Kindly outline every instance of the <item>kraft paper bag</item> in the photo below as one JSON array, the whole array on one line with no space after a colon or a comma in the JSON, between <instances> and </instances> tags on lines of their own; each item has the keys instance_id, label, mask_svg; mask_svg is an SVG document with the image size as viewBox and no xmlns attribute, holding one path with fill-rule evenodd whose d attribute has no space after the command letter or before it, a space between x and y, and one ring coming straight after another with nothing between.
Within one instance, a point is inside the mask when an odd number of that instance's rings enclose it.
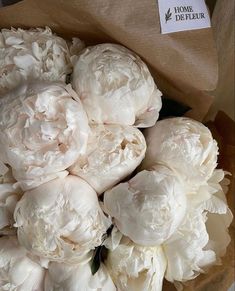
<instances>
[{"instance_id":1,"label":"kraft paper bag","mask_svg":"<svg viewBox=\"0 0 235 291\"><path fill-rule=\"evenodd\" d=\"M106 42L120 43L137 53L148 65L159 88L170 98L186 105L192 109L186 115L198 120L203 120L213 101L210 91L214 90L217 84L218 72L217 55L211 28L162 35L160 25L158 9L158 4L156 0L64 0L25 0L14 5L6 7L0 9L0 28L20 27L24 28L43 27L48 26L59 35L69 39L73 37L78 37L85 41L87 45L96 44ZM234 224L231 228L232 241L229 246L226 255L222 261L223 265L211 267L206 273L183 285L183 290L194 291L205 291L215 290L226 291L233 282L234 258ZM220 145L220 167L235 174L235 142L233 138L234 123L221 112L213 123L209 125ZM233 194L235 190L235 182L233 175L228 195L229 206L234 212ZM165 281L163 291L176 290L173 284Z\"/></svg>"},{"instance_id":2,"label":"kraft paper bag","mask_svg":"<svg viewBox=\"0 0 235 291\"><path fill-rule=\"evenodd\" d=\"M105 42L119 43L134 51L146 61L154 76L157 84L164 94L175 100L185 103L191 109L188 113L189 116L199 120L203 119L212 104L213 98L208 92L215 89L218 76L218 68L216 50L211 28L166 34L161 34L157 0L52 0L25 0L14 5L0 9L0 28L20 27L24 28L49 26L56 33L67 38L78 36L88 44L95 44Z\"/></svg>"}]
</instances>

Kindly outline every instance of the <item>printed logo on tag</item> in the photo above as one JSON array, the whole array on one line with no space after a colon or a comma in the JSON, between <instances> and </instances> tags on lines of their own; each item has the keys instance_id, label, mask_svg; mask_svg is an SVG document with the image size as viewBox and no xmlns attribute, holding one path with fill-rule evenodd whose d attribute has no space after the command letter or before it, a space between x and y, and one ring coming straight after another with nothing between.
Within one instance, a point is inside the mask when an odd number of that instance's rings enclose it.
<instances>
[{"instance_id":1,"label":"printed logo on tag","mask_svg":"<svg viewBox=\"0 0 235 291\"><path fill-rule=\"evenodd\" d=\"M161 33L163 34L177 32L182 31L199 29L211 27L210 18L205 1L206 0L158 0L160 18L161 28Z\"/></svg>"}]
</instances>

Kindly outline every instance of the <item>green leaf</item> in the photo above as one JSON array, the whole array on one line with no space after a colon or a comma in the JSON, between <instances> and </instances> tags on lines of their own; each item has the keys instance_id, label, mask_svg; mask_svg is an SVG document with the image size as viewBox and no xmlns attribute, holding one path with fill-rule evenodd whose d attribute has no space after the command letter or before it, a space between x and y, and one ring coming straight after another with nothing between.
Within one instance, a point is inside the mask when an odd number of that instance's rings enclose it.
<instances>
[{"instance_id":1,"label":"green leaf","mask_svg":"<svg viewBox=\"0 0 235 291\"><path fill-rule=\"evenodd\" d=\"M96 248L95 248L93 257L91 261L91 270L93 276L98 270L99 270L101 262L103 262L106 260L108 252L108 250L103 244L106 238L110 236L114 225L112 224L107 230L105 235L104 236L102 242L102 244Z\"/></svg>"},{"instance_id":2,"label":"green leaf","mask_svg":"<svg viewBox=\"0 0 235 291\"><path fill-rule=\"evenodd\" d=\"M93 276L98 270L99 270L101 262L104 262L107 258L108 253L108 249L105 246L101 245L95 249L93 259L91 261L91 271Z\"/></svg>"},{"instance_id":3,"label":"green leaf","mask_svg":"<svg viewBox=\"0 0 235 291\"><path fill-rule=\"evenodd\" d=\"M93 258L91 262L91 270L93 276L99 269L101 261L101 255L102 247L104 246L100 246L95 249Z\"/></svg>"}]
</instances>

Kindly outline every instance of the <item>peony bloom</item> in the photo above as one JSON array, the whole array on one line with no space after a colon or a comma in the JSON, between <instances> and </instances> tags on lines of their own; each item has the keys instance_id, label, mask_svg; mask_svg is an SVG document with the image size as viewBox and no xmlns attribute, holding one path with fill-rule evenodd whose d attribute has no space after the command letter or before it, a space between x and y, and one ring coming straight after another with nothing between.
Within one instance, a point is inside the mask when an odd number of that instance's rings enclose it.
<instances>
[{"instance_id":1,"label":"peony bloom","mask_svg":"<svg viewBox=\"0 0 235 291\"><path fill-rule=\"evenodd\" d=\"M219 182L221 182L224 176L224 172L221 170L215 170L208 182L207 187L205 186L200 190L199 199L192 199L193 197L188 194L188 205L187 214L175 233L164 243L164 249L167 260L167 264L166 279L172 282L175 281L185 281L190 280L196 277L201 273L203 273L205 268L220 261L220 257L224 255L227 247L230 241L230 237L228 233L228 229L233 217L231 212L227 205L225 196Z\"/></svg>"},{"instance_id":2,"label":"peony bloom","mask_svg":"<svg viewBox=\"0 0 235 291\"><path fill-rule=\"evenodd\" d=\"M158 118L161 107L161 93L157 88L151 75L145 63L135 54L124 47L116 44L100 44L95 46L86 48L80 55L78 60L75 65L72 80L73 86L81 99L88 116L90 123L120 124L127 125L135 125L138 127L146 127L153 126Z\"/></svg>"},{"instance_id":3,"label":"peony bloom","mask_svg":"<svg viewBox=\"0 0 235 291\"><path fill-rule=\"evenodd\" d=\"M43 285L44 277L45 273L43 268L29 257L25 249L18 244L17 238L12 236L10 237L1 237L0 240L0 290L19 291L43 291Z\"/></svg>"},{"instance_id":4,"label":"peony bloom","mask_svg":"<svg viewBox=\"0 0 235 291\"><path fill-rule=\"evenodd\" d=\"M119 245L113 250L109 251L107 261L105 262L108 269L113 280L119 291L141 291L145 290L152 291L161 291L164 275L166 268L166 261L163 250L161 246L149 247L140 246L135 244L130 240L127 237L123 237Z\"/></svg>"},{"instance_id":5,"label":"peony bloom","mask_svg":"<svg viewBox=\"0 0 235 291\"><path fill-rule=\"evenodd\" d=\"M106 267L102 264L97 272L93 275L92 275L90 263L75 265L60 263L53 262L49 264L49 266L45 280L45 284L44 291L85 291L117 291L114 285Z\"/></svg>"},{"instance_id":6,"label":"peony bloom","mask_svg":"<svg viewBox=\"0 0 235 291\"><path fill-rule=\"evenodd\" d=\"M70 168L72 174L79 176L88 182L95 190L99 194L103 192L116 184L133 172L136 167L140 164L144 157L146 149L146 145L145 140L141 132L137 129L131 126L111 125L99 125L91 127L91 134L89 139L86 153L84 157L78 159L76 163Z\"/></svg>"},{"instance_id":7,"label":"peony bloom","mask_svg":"<svg viewBox=\"0 0 235 291\"><path fill-rule=\"evenodd\" d=\"M160 121L152 128L146 130L145 134L147 146L146 156L143 162L142 169L147 169L157 163L164 164L178 172L189 186L189 191L196 191L201 184L205 183L211 176L217 164L218 147L216 142L213 138L209 129L202 124L194 120L187 118L182 117L178 118L172 118Z\"/></svg>"},{"instance_id":8,"label":"peony bloom","mask_svg":"<svg viewBox=\"0 0 235 291\"><path fill-rule=\"evenodd\" d=\"M59 176L66 176L68 171L63 171L73 164L79 156L85 153L89 132L89 128L87 118L79 99L74 91L68 86L58 83L44 83L38 83L24 84L15 91L10 93L0 100L0 159L11 166L13 170L13 175L19 183L20 187L24 190L30 189Z\"/></svg>"},{"instance_id":9,"label":"peony bloom","mask_svg":"<svg viewBox=\"0 0 235 291\"><path fill-rule=\"evenodd\" d=\"M38 28L29 30L17 29L12 28L11 30L6 29L2 29L0 33L0 95L3 95L24 81L31 80L66 81L66 75L72 73L72 60L74 57L72 53L77 53L83 46L82 42L78 39L74 39L70 50L65 40L53 34L48 27L45 29Z\"/></svg>"},{"instance_id":10,"label":"peony bloom","mask_svg":"<svg viewBox=\"0 0 235 291\"><path fill-rule=\"evenodd\" d=\"M179 227L175 233L170 237L168 241L164 243L164 249L167 260L167 264L166 279L172 282L175 281L185 281L190 280L196 277L203 272L203 268L215 263L216 259L214 251L205 249L205 248L209 241L209 237L206 228L205 224L206 220L206 214L201 210L191 208L190 212L188 208L187 214L183 222Z\"/></svg>"},{"instance_id":11,"label":"peony bloom","mask_svg":"<svg viewBox=\"0 0 235 291\"><path fill-rule=\"evenodd\" d=\"M206 226L209 237L209 242L207 247L211 248L215 252L216 256L218 262L220 262L220 258L225 255L227 246L228 246L231 240L228 229L233 219L233 215L227 204L226 196L225 195L228 189L229 180L225 176L227 173L220 169L216 169L211 177L208 182L208 193L210 190L210 198L204 201L199 205L202 209L207 211L207 215Z\"/></svg>"},{"instance_id":12,"label":"peony bloom","mask_svg":"<svg viewBox=\"0 0 235 291\"><path fill-rule=\"evenodd\" d=\"M162 244L166 240L174 233L184 217L186 209L186 200L185 189L173 172L169 169L163 166L158 166L152 171L143 171L139 173L127 183L122 183L105 192L104 199L104 209L113 218L118 229L136 243L141 245L150 246Z\"/></svg>"},{"instance_id":13,"label":"peony bloom","mask_svg":"<svg viewBox=\"0 0 235 291\"><path fill-rule=\"evenodd\" d=\"M20 243L30 251L36 255L41 256L53 261L72 263L84 262L90 259L90 251L102 243L103 236L110 224L110 222L103 213L99 205L96 193L85 181L78 177L70 175L64 178L60 178L53 180L25 193L20 201L17 203L14 215L16 223L18 238Z\"/></svg>"}]
</instances>

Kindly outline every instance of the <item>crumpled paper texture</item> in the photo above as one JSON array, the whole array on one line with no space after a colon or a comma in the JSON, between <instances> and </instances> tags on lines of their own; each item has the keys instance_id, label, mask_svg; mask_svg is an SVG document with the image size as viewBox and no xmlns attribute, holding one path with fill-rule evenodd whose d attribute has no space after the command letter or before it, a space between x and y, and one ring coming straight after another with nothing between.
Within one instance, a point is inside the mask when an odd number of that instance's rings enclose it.
<instances>
[{"instance_id":1,"label":"crumpled paper texture","mask_svg":"<svg viewBox=\"0 0 235 291\"><path fill-rule=\"evenodd\" d=\"M30 0L25 0L11 6L0 8L0 28L20 27L24 28L49 26L54 31L60 35L66 37L78 36L88 44L95 44L105 42L112 42L121 44L136 52L149 66L157 82L158 87L167 95L176 100L183 102L187 105L192 108L188 115L193 118L201 120L207 112L214 98L207 92L215 89L218 77L218 67L215 43L213 39L212 28L181 32L170 34L161 34L158 6L158 1L154 0L122 0L118 1L102 0L42 0L38 1Z\"/></svg>"}]
</instances>

